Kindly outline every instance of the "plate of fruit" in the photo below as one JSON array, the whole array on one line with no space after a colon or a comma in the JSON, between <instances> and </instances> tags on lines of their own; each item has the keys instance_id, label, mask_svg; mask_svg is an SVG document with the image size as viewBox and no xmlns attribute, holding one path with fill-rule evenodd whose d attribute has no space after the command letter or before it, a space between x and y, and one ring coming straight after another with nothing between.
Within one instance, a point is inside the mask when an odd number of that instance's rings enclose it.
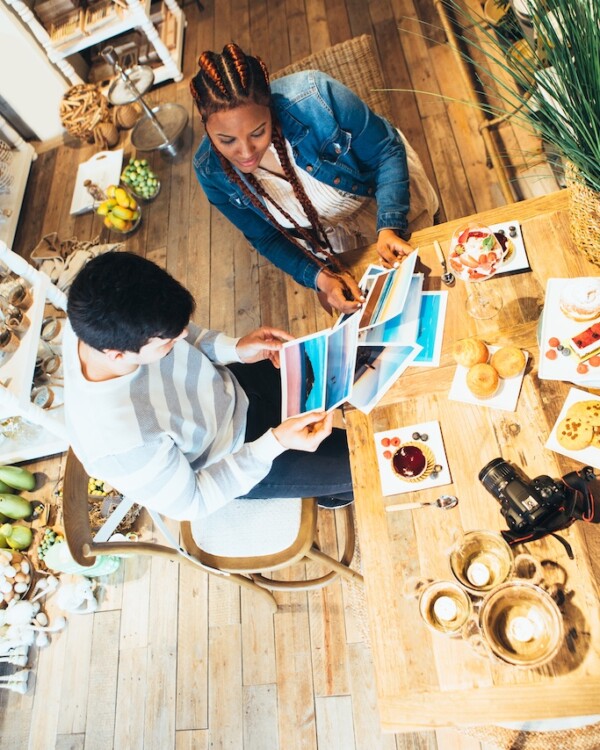
<instances>
[{"instance_id":1,"label":"plate of fruit","mask_svg":"<svg viewBox=\"0 0 600 750\"><path fill-rule=\"evenodd\" d=\"M452 270L462 281L478 281L486 279L494 275L503 261L506 252L491 228L473 224L469 224L457 230L451 239L449 255L449 262Z\"/></svg>"},{"instance_id":2,"label":"plate of fruit","mask_svg":"<svg viewBox=\"0 0 600 750\"><path fill-rule=\"evenodd\" d=\"M106 199L96 205L96 213L102 217L105 225L109 230L124 234L127 234L134 231L141 221L141 210L135 197L131 194L129 190L121 186L109 185L106 189Z\"/></svg>"}]
</instances>

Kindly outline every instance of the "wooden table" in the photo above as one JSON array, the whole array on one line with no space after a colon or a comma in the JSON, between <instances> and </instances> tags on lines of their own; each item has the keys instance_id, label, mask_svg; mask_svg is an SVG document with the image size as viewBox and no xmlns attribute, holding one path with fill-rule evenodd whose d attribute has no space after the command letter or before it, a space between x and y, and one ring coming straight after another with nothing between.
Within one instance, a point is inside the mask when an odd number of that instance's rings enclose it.
<instances>
[{"instance_id":1,"label":"wooden table","mask_svg":"<svg viewBox=\"0 0 600 750\"><path fill-rule=\"evenodd\" d=\"M469 529L506 529L499 504L478 481L479 470L498 455L520 467L531 478L544 473L556 477L582 466L543 447L571 385L537 378L540 353L535 334L548 278L598 274L598 270L573 245L569 235L566 191L476 215L485 224L511 220L521 222L525 244L533 271L489 281L502 295L505 304L499 315L489 321L476 321L465 314L466 285L459 281L450 291L440 368L409 368L368 416L354 409L346 413L356 500L356 514L364 574L381 724L385 731L407 731L429 727L600 714L600 607L592 551L600 549L600 528L578 522L562 534L574 548L575 560L569 560L561 543L550 537L527 545L528 552L562 566L543 566L549 583L567 573L568 602L563 609L568 637L556 658L543 668L525 670L494 662L476 653L465 641L430 632L419 617L416 600L406 597L405 582L414 576L437 580L451 578L447 553L455 538ZM475 333L491 344L514 343L531 354L515 413L449 401L447 395L456 367L451 355L453 341ZM375 432L438 419L454 484L422 491L382 497L374 441ZM453 230L462 221L454 221L416 233L412 242L421 249L417 269L425 272L425 289L439 289L441 270L431 242L438 239L446 253ZM386 514L384 506L401 502L434 500L442 493L458 495L460 503L454 510L423 509ZM358 277L369 261L377 261L373 247L353 253L352 264Z\"/></svg>"}]
</instances>

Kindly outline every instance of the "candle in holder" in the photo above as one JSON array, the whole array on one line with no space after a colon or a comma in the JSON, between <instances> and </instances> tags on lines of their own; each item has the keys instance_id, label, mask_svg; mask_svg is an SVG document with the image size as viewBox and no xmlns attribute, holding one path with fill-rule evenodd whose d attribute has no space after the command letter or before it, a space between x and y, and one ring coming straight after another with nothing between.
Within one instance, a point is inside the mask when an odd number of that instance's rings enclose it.
<instances>
[{"instance_id":1,"label":"candle in holder","mask_svg":"<svg viewBox=\"0 0 600 750\"><path fill-rule=\"evenodd\" d=\"M436 599L433 605L433 611L438 620L448 622L455 620L458 614L458 608L454 600L450 597L446 595L442 595Z\"/></svg>"},{"instance_id":2,"label":"candle in holder","mask_svg":"<svg viewBox=\"0 0 600 750\"><path fill-rule=\"evenodd\" d=\"M480 562L474 562L467 568L467 577L470 583L478 587L486 586L490 580L490 570L486 565Z\"/></svg>"}]
</instances>

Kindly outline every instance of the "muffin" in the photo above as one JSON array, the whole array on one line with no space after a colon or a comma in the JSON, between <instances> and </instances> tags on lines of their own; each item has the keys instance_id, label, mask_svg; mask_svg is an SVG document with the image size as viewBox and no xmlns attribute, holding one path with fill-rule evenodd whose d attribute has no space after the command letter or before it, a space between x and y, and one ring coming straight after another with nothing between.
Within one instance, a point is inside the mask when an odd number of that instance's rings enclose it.
<instances>
[{"instance_id":1,"label":"muffin","mask_svg":"<svg viewBox=\"0 0 600 750\"><path fill-rule=\"evenodd\" d=\"M499 383L499 376L497 371L490 364L482 363L477 363L468 370L466 378L466 384L471 393L477 397L483 399L491 397L496 393Z\"/></svg>"},{"instance_id":2,"label":"muffin","mask_svg":"<svg viewBox=\"0 0 600 750\"><path fill-rule=\"evenodd\" d=\"M559 301L560 309L566 316L576 321L582 322L592 320L600 316L600 278L592 277L580 277L571 280L564 286L561 292Z\"/></svg>"},{"instance_id":3,"label":"muffin","mask_svg":"<svg viewBox=\"0 0 600 750\"><path fill-rule=\"evenodd\" d=\"M509 345L499 349L492 355L490 363L492 367L496 370L499 376L503 378L511 378L521 373L526 363L526 358L524 353L517 347Z\"/></svg>"},{"instance_id":4,"label":"muffin","mask_svg":"<svg viewBox=\"0 0 600 750\"><path fill-rule=\"evenodd\" d=\"M487 362L489 354L488 348L484 342L476 338L473 337L464 339L455 342L453 349L453 356L458 365L469 368L476 364Z\"/></svg>"}]
</instances>

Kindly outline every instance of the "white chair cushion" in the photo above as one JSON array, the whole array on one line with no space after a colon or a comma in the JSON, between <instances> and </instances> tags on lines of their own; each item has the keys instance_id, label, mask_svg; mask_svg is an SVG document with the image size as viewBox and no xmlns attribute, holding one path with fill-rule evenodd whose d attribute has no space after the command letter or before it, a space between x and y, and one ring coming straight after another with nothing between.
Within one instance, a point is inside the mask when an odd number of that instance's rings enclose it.
<instances>
[{"instance_id":1,"label":"white chair cushion","mask_svg":"<svg viewBox=\"0 0 600 750\"><path fill-rule=\"evenodd\" d=\"M219 510L202 519L191 522L192 535L197 545L205 552L216 555L232 557L251 557L278 553L291 545L297 537L300 526L302 499L298 498L272 498L270 499L235 499Z\"/></svg>"}]
</instances>

